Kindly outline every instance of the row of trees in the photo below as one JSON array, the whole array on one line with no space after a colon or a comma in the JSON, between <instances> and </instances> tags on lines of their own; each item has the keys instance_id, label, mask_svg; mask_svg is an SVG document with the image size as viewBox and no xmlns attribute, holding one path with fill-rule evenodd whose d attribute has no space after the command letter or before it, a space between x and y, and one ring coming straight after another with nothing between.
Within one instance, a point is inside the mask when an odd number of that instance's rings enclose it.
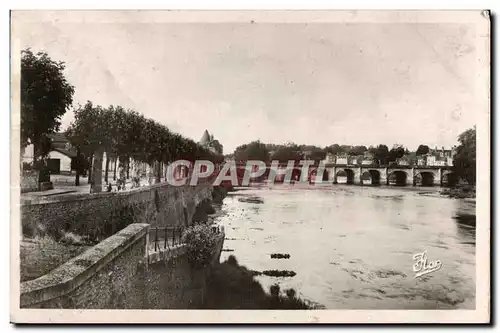
<instances>
[{"instance_id":1,"label":"row of trees","mask_svg":"<svg viewBox=\"0 0 500 333\"><path fill-rule=\"evenodd\" d=\"M248 144L241 145L235 149L234 158L239 161L243 161L251 159L256 159L268 162L272 160L277 160L284 162L291 160L297 161L305 158L317 161L323 160L328 153L335 154L345 154L351 156L357 156L362 155L367 152L371 153L378 164L387 164L409 153L410 152L401 145L394 145L391 150L385 145L378 145L377 147L355 146L340 145L336 144L323 148L310 145L299 145L292 143L288 143L283 145L269 144L265 144L259 141L255 141Z\"/></svg>"},{"instance_id":2,"label":"row of trees","mask_svg":"<svg viewBox=\"0 0 500 333\"><path fill-rule=\"evenodd\" d=\"M215 153L191 140L169 130L166 126L147 118L135 111L112 105L106 108L88 101L85 105L77 107L74 111L74 120L70 125L66 133L67 138L76 149L77 155L72 164L77 171L76 184L79 184L79 174L86 168L91 169L92 158L97 151L105 152L107 157L105 171L106 181L110 158L117 159L129 169L130 160L146 163L153 166L179 159L193 160L200 159L207 159L216 163L222 161L222 145L217 143L216 152L220 150L220 154ZM65 66L63 62L54 62L46 53L40 52L36 54L28 49L22 51L21 72L21 148L24 149L29 143L34 145L34 162L36 169L43 169L45 162L44 158L50 151L52 145L48 135L59 131L62 117L71 106L73 101L74 87L69 84L64 75ZM92 173L89 172L89 181Z\"/></svg>"},{"instance_id":3,"label":"row of trees","mask_svg":"<svg viewBox=\"0 0 500 333\"><path fill-rule=\"evenodd\" d=\"M175 160L181 159L192 161L199 159L206 159L219 164L223 159L222 155L214 153L190 139L170 131L166 126L147 118L135 111L112 105L104 108L89 101L85 105L77 108L74 112L74 120L70 125L66 133L67 137L73 146L77 147L77 153L87 157L88 163L92 162L92 157L99 149L106 153L105 180L107 180L108 164L111 159L118 159L122 165L126 165L128 173L130 160L145 163L155 167L157 180L160 176L159 164L168 164ZM76 158L84 164L83 158ZM82 170L80 165L77 171Z\"/></svg>"}]
</instances>

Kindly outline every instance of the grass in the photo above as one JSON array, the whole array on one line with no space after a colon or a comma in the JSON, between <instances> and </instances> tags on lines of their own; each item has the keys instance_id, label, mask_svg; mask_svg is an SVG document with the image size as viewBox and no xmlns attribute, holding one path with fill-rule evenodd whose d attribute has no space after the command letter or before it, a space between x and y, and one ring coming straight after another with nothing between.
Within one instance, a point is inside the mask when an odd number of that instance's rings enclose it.
<instances>
[{"instance_id":1,"label":"grass","mask_svg":"<svg viewBox=\"0 0 500 333\"><path fill-rule=\"evenodd\" d=\"M317 307L297 297L296 293L292 288L281 292L279 285L272 285L268 294L266 293L260 283L254 279L255 273L243 266L240 266L234 256L230 256L225 262L221 263L214 267L211 277L207 280L208 290L204 306L205 309L313 309Z\"/></svg>"},{"instance_id":2,"label":"grass","mask_svg":"<svg viewBox=\"0 0 500 333\"><path fill-rule=\"evenodd\" d=\"M63 239L67 244L57 242L49 237L38 237L22 240L20 246L20 278L21 282L32 280L44 275L56 268L70 259L76 257L90 247L89 245L82 245L79 238L75 235L65 235Z\"/></svg>"}]
</instances>

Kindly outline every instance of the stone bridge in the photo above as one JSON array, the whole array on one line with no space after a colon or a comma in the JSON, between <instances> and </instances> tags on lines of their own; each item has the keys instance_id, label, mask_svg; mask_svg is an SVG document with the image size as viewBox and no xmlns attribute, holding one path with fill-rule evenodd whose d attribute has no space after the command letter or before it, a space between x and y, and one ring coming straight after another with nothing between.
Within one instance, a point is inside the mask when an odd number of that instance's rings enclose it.
<instances>
[{"instance_id":1,"label":"stone bridge","mask_svg":"<svg viewBox=\"0 0 500 333\"><path fill-rule=\"evenodd\" d=\"M451 166L416 166L394 165L390 166L370 165L349 165L325 164L322 180L335 184L342 183L361 185L392 185L405 186L409 185L420 186L435 186L452 185L456 182L456 178L453 173ZM291 173L291 179L295 181L303 180L301 176L302 170L302 165L295 165ZM307 178L308 182L315 182L319 166L315 165L309 167ZM242 178L245 171L245 164L238 165L238 178ZM270 165L262 176L258 177L261 181L268 179ZM287 164L279 164L280 169L286 168ZM283 180L284 175L279 179Z\"/></svg>"},{"instance_id":2,"label":"stone bridge","mask_svg":"<svg viewBox=\"0 0 500 333\"><path fill-rule=\"evenodd\" d=\"M431 186L440 186L450 184L455 181L450 167L438 166L393 166L387 167L363 165L364 166L349 166L327 165L322 179L335 183L339 183L339 178L342 178L346 184L393 185L405 186L408 185ZM309 181L314 181L317 172L317 168L310 168Z\"/></svg>"}]
</instances>

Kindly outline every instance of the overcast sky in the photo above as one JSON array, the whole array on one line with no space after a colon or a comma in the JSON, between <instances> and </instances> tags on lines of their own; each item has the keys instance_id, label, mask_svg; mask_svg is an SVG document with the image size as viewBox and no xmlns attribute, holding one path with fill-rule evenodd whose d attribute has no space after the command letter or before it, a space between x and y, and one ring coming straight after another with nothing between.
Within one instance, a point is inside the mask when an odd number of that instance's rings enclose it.
<instances>
[{"instance_id":1,"label":"overcast sky","mask_svg":"<svg viewBox=\"0 0 500 333\"><path fill-rule=\"evenodd\" d=\"M265 142L282 143L288 141L323 146L335 143L357 145L402 144L413 150L421 143L441 147L455 145L458 134L475 124L474 76L476 71L475 34L474 25L444 24L390 24L292 23L284 24L262 23L138 23L131 13L129 22L112 23L73 23L65 21L32 21L19 24L20 47L31 47L34 51L45 50L53 59L67 62L67 78L75 87L74 102L84 104L87 99L101 105L117 104L134 109L166 125L172 130L198 141L206 128L223 144L225 153L232 152L236 146L257 139ZM73 113L68 112L63 120L63 129L71 122Z\"/></svg>"}]
</instances>

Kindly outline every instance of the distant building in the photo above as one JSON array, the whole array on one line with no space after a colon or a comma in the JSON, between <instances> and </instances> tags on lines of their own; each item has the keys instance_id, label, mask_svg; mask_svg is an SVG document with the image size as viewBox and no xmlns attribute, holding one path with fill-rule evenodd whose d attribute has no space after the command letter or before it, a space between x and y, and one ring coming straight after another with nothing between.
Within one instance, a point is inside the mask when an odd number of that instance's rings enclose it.
<instances>
[{"instance_id":1,"label":"distant building","mask_svg":"<svg viewBox=\"0 0 500 333\"><path fill-rule=\"evenodd\" d=\"M336 156L332 153L327 153L325 157L324 162L327 164L331 164L335 163L336 159Z\"/></svg>"},{"instance_id":2,"label":"distant building","mask_svg":"<svg viewBox=\"0 0 500 333\"><path fill-rule=\"evenodd\" d=\"M335 163L341 165L345 165L349 164L349 157L346 155L338 155L337 154Z\"/></svg>"},{"instance_id":3,"label":"distant building","mask_svg":"<svg viewBox=\"0 0 500 333\"><path fill-rule=\"evenodd\" d=\"M69 173L72 171L71 164L72 159L76 157L76 150L69 142L64 133L55 133L47 135L51 141L51 149L46 157L48 167L51 173L55 174L64 173ZM23 149L22 160L23 163L32 164L34 160L34 148L33 144L30 144Z\"/></svg>"},{"instance_id":4,"label":"distant building","mask_svg":"<svg viewBox=\"0 0 500 333\"><path fill-rule=\"evenodd\" d=\"M416 166L453 166L453 157L455 153L455 148L449 149L444 149L443 146L440 150L436 147L430 150L428 154L422 155L416 157Z\"/></svg>"},{"instance_id":5,"label":"distant building","mask_svg":"<svg viewBox=\"0 0 500 333\"><path fill-rule=\"evenodd\" d=\"M436 146L435 148L430 150L426 157L426 165L429 166L452 166L453 164L453 157L455 153L455 151L454 147L451 149L444 149L444 147L440 148L439 150Z\"/></svg>"},{"instance_id":6,"label":"distant building","mask_svg":"<svg viewBox=\"0 0 500 333\"><path fill-rule=\"evenodd\" d=\"M398 165L404 166L408 166L411 165L411 161L409 157L410 156L404 156L402 157L397 159L396 161Z\"/></svg>"},{"instance_id":7,"label":"distant building","mask_svg":"<svg viewBox=\"0 0 500 333\"><path fill-rule=\"evenodd\" d=\"M205 130L199 142L198 143L202 146L210 150L212 153L217 154L217 153L216 149L212 146L213 136L209 134L210 133L206 130Z\"/></svg>"},{"instance_id":8,"label":"distant building","mask_svg":"<svg viewBox=\"0 0 500 333\"><path fill-rule=\"evenodd\" d=\"M210 135L208 131L206 130L205 130L199 142L200 145L204 146L208 146L210 143Z\"/></svg>"},{"instance_id":9,"label":"distant building","mask_svg":"<svg viewBox=\"0 0 500 333\"><path fill-rule=\"evenodd\" d=\"M371 153L367 151L366 151L362 157L361 165L370 165L374 164L375 160L374 159L374 155Z\"/></svg>"}]
</instances>

